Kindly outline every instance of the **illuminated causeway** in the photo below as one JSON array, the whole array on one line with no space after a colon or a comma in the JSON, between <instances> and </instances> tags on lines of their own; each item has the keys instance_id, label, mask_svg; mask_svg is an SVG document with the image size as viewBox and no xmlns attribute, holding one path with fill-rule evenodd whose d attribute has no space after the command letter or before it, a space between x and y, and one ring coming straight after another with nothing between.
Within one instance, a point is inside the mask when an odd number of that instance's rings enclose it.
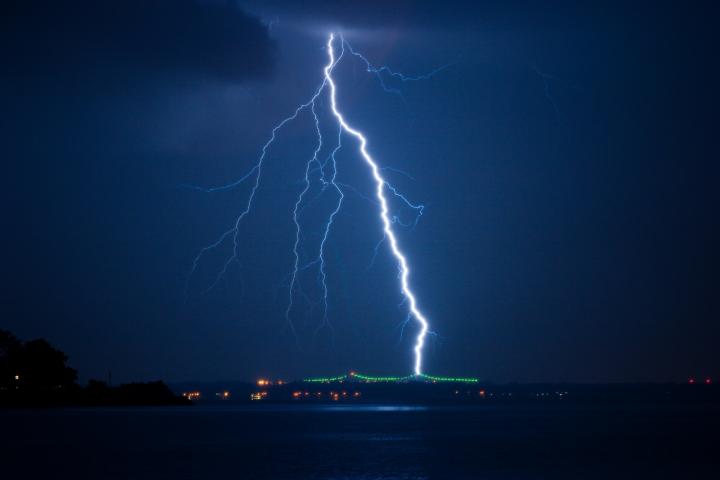
<instances>
[{"instance_id":1,"label":"illuminated causeway","mask_svg":"<svg viewBox=\"0 0 720 480\"><path fill-rule=\"evenodd\" d=\"M354 372L338 376L330 377L314 377L302 379L306 383L329 383L349 381L372 383L406 383L414 381L421 381L429 383L479 383L479 379L470 377L454 377L436 376L424 374L416 374L404 376L369 376Z\"/></svg>"}]
</instances>

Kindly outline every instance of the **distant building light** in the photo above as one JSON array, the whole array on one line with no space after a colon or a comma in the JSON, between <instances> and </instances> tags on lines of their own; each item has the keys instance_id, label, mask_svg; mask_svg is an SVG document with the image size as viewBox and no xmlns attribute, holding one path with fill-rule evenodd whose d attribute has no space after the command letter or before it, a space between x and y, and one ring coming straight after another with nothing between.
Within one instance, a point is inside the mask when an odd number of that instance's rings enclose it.
<instances>
[{"instance_id":1,"label":"distant building light","mask_svg":"<svg viewBox=\"0 0 720 480\"><path fill-rule=\"evenodd\" d=\"M712 379L710 378L706 378L705 380L705 384L710 384L712 383Z\"/></svg>"},{"instance_id":2,"label":"distant building light","mask_svg":"<svg viewBox=\"0 0 720 480\"><path fill-rule=\"evenodd\" d=\"M697 382L696 381L694 378L690 378L688 381L689 384L693 384Z\"/></svg>"},{"instance_id":3,"label":"distant building light","mask_svg":"<svg viewBox=\"0 0 720 480\"><path fill-rule=\"evenodd\" d=\"M266 390L261 392L255 392L250 394L250 399L254 401L257 401L262 400L266 398L268 394Z\"/></svg>"},{"instance_id":4,"label":"distant building light","mask_svg":"<svg viewBox=\"0 0 720 480\"><path fill-rule=\"evenodd\" d=\"M15 375L14 378L15 380L19 380L20 378L20 376L19 375Z\"/></svg>"}]
</instances>

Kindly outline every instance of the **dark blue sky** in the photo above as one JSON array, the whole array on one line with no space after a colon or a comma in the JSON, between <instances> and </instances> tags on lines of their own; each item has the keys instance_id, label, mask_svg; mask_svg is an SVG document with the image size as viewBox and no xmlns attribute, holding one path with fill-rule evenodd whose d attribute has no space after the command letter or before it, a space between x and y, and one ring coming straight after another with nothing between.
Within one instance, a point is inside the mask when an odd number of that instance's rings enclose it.
<instances>
[{"instance_id":1,"label":"dark blue sky","mask_svg":"<svg viewBox=\"0 0 720 480\"><path fill-rule=\"evenodd\" d=\"M283 131L269 153L255 209L243 225L240 262L213 291L203 294L227 251L209 256L192 279L189 300L184 304L184 287L195 253L225 231L246 201L249 184L229 193L206 194L177 187L187 183L210 186L234 181L253 165L274 124L311 96L321 79L327 31L337 29L372 61L413 75L450 62L451 66L427 81L399 84L405 99L386 93L359 61L349 59L337 69L340 107L368 136L372 153L382 165L409 173L386 172L389 180L427 208L415 230L400 229L399 237L411 263L413 285L437 335L425 352L428 373L474 375L494 381L603 381L672 380L718 373L718 172L715 134L718 84L712 7L654 2L560 2L549 6L534 2L302 2L194 2L190 0L48 2L37 0L2 5L2 143L6 185L2 191L4 268L0 324L23 338L45 337L66 351L83 378L104 377L110 368L117 380L252 379L259 375L290 377L358 370L375 374L410 372L413 326L400 338L403 315L393 262L385 246L370 267L381 232L375 205L350 192L328 242L329 319L334 328L314 335L320 313L300 303L293 315L301 336L299 349L285 322L286 276L291 267L294 233L291 212L314 141L311 119L307 114ZM339 180L372 196L372 184L350 138L339 159ZM321 197L306 211L307 255L311 254L328 203ZM316 272L300 279L308 296L317 298Z\"/></svg>"}]
</instances>

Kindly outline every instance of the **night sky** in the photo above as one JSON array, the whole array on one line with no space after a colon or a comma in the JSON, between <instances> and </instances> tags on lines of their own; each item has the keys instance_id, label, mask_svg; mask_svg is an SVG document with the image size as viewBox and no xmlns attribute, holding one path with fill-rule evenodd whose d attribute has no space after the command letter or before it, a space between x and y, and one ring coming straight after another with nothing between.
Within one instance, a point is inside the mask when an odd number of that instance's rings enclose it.
<instances>
[{"instance_id":1,"label":"night sky","mask_svg":"<svg viewBox=\"0 0 720 480\"><path fill-rule=\"evenodd\" d=\"M405 315L392 258L384 244L373 262L373 250L382 235L376 206L363 197L373 195L373 183L349 136L338 158L339 180L352 186L328 240L329 328L319 329L322 313L299 298L293 312L297 341L284 319L295 232L291 213L314 142L312 118L306 114L282 131L269 153L255 207L242 227L240 260L211 291L205 292L229 252L226 247L205 258L184 292L195 254L227 229L244 205L251 184L213 195L181 187L186 184L210 186L232 182L251 169L273 126L309 98L322 79L328 31L339 32L374 64L418 75L445 64L451 65L428 80L405 83L387 80L402 96L387 93L358 59L346 58L336 72L342 111L370 140L370 149L393 184L427 208L415 229L398 228L400 242L410 261L414 290L437 335L428 341L425 364L427 373L474 376L493 381L682 381L689 376L720 375L720 345L717 111L717 11L708 6L660 2L383 2L127 0L58 2L9 0L0 7L3 198L3 284L0 300L0 326L25 339L45 337L67 353L82 379L105 378L109 369L117 381L253 379L261 375L288 378L356 370L372 374L409 374L412 369L413 323L400 332ZM305 212L307 259L311 255L329 204L320 196ZM300 284L310 299L317 300L316 270L303 273Z\"/></svg>"}]
</instances>

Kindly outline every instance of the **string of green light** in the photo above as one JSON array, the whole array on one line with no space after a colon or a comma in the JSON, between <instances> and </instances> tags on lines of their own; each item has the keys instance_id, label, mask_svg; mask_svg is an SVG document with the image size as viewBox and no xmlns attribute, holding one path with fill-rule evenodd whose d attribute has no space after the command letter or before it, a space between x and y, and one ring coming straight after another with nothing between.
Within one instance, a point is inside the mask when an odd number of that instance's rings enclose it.
<instances>
[{"instance_id":1,"label":"string of green light","mask_svg":"<svg viewBox=\"0 0 720 480\"><path fill-rule=\"evenodd\" d=\"M378 376L378 377L362 375L362 374L355 373L351 375L355 378L368 382L403 382L411 379L415 377L415 375L410 375L401 377L399 376Z\"/></svg>"},{"instance_id":2,"label":"string of green light","mask_svg":"<svg viewBox=\"0 0 720 480\"><path fill-rule=\"evenodd\" d=\"M479 383L479 379L470 377L448 377L428 375L426 374L402 376L370 376L357 373L352 373L349 375L343 375L332 377L324 377L306 378L302 382L311 383L328 383L342 381L346 380L350 377L366 382L384 382L391 383L406 382L413 379L422 379L434 382L453 383Z\"/></svg>"},{"instance_id":3,"label":"string of green light","mask_svg":"<svg viewBox=\"0 0 720 480\"><path fill-rule=\"evenodd\" d=\"M303 382L310 383L327 383L339 381L343 380L347 378L347 375L340 375L342 376L330 377L325 377L309 378L303 379Z\"/></svg>"},{"instance_id":4,"label":"string of green light","mask_svg":"<svg viewBox=\"0 0 720 480\"><path fill-rule=\"evenodd\" d=\"M421 374L420 377L433 381L438 382L464 383L478 383L479 379L475 378L465 377L444 377L434 376L423 374Z\"/></svg>"}]
</instances>

